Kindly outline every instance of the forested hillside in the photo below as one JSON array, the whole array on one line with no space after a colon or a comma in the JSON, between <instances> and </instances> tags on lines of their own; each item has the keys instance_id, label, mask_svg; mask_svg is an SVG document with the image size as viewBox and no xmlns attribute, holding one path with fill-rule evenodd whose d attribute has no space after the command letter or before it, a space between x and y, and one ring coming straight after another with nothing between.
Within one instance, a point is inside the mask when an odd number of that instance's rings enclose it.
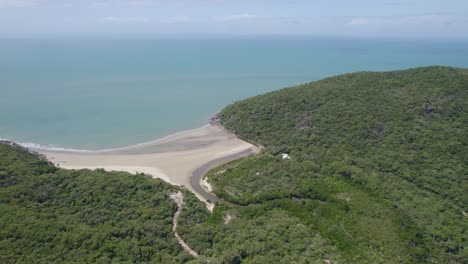
<instances>
[{"instance_id":1,"label":"forested hillside","mask_svg":"<svg viewBox=\"0 0 468 264\"><path fill-rule=\"evenodd\" d=\"M266 207L251 206L231 208L219 206L210 214L203 203L187 190L144 175L131 175L127 173L83 170L74 171L58 169L42 158L18 146L0 143L0 263L229 263L249 262L254 263L321 263L325 260L341 261L340 251L309 225L302 223L300 218L287 212ZM172 221L177 206L167 195L176 191L183 191L185 203L178 221L178 233L201 257L195 258L186 253L177 242L172 231Z\"/></svg>"},{"instance_id":2,"label":"forested hillside","mask_svg":"<svg viewBox=\"0 0 468 264\"><path fill-rule=\"evenodd\" d=\"M468 70L445 67L426 67L402 71L384 72L365 72L342 75L307 84L270 93L234 103L219 113L219 122L229 130L247 140L265 146L261 155L236 161L212 171L208 176L216 194L228 201L249 207L254 206L268 212L285 212L336 246L344 259L354 263L398 263L403 262L466 263L468 255L465 249L467 241L468 172L467 125ZM280 158L282 153L290 154L290 160Z\"/></svg>"},{"instance_id":3,"label":"forested hillside","mask_svg":"<svg viewBox=\"0 0 468 264\"><path fill-rule=\"evenodd\" d=\"M124 173L85 170L71 171L56 168L44 160L19 147L14 147L7 144L0 144L0 263L108 263L112 262L139 263L145 262L160 263L181 263L192 259L177 242L172 232L172 220L177 206L166 194L179 189L160 180L141 175L137 176Z\"/></svg>"}]
</instances>

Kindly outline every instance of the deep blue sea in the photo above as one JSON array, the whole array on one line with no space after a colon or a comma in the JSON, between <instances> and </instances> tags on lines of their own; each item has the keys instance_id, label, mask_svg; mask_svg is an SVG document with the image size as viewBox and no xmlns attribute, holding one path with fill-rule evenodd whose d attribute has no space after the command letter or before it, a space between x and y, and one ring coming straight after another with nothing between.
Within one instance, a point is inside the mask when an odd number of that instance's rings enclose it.
<instances>
[{"instance_id":1,"label":"deep blue sea","mask_svg":"<svg viewBox=\"0 0 468 264\"><path fill-rule=\"evenodd\" d=\"M359 71L380 71L432 65L444 65L468 68L468 41L414 40L325 39L306 37L210 37L199 38L113 37L51 37L38 38L0 39L0 137L22 142L31 142L48 146L58 146L67 148L94 149L119 147L149 141L178 131L190 129L206 124L211 116L232 101L338 74Z\"/></svg>"}]
</instances>

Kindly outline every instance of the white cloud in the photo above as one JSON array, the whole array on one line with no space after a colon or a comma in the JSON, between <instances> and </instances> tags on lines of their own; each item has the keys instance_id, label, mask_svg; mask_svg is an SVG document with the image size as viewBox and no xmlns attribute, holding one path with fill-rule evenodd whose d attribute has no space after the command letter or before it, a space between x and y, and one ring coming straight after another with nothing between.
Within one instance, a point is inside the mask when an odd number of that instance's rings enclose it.
<instances>
[{"instance_id":1,"label":"white cloud","mask_svg":"<svg viewBox=\"0 0 468 264\"><path fill-rule=\"evenodd\" d=\"M150 18L146 17L123 17L111 16L107 16L109 17L105 17L102 19L104 22L117 23L145 23L150 22Z\"/></svg>"},{"instance_id":2,"label":"white cloud","mask_svg":"<svg viewBox=\"0 0 468 264\"><path fill-rule=\"evenodd\" d=\"M172 17L171 17L164 19L161 20L162 23L170 23L168 24L177 23L184 23L191 22L192 20L190 17L186 16L174 16Z\"/></svg>"},{"instance_id":3,"label":"white cloud","mask_svg":"<svg viewBox=\"0 0 468 264\"><path fill-rule=\"evenodd\" d=\"M356 26L354 25L358 26L361 25L365 25L369 24L369 20L365 18L352 18L350 22L349 21L348 25Z\"/></svg>"},{"instance_id":4,"label":"white cloud","mask_svg":"<svg viewBox=\"0 0 468 264\"><path fill-rule=\"evenodd\" d=\"M89 5L90 8L100 8L107 7L112 3L109 1L101 1L97 2L94 2Z\"/></svg>"},{"instance_id":5,"label":"white cloud","mask_svg":"<svg viewBox=\"0 0 468 264\"><path fill-rule=\"evenodd\" d=\"M454 25L464 23L466 23L468 19L465 17L452 16L448 15L429 14L429 15L402 16L373 17L356 17L348 21L346 25L350 26L359 27L403 27L407 26L411 27L418 26L433 26L437 25L442 26Z\"/></svg>"},{"instance_id":6,"label":"white cloud","mask_svg":"<svg viewBox=\"0 0 468 264\"><path fill-rule=\"evenodd\" d=\"M238 14L226 16L220 17L214 17L215 20L225 22L233 22L239 21L252 20L258 18L257 16L249 13L241 13L243 14Z\"/></svg>"},{"instance_id":7,"label":"white cloud","mask_svg":"<svg viewBox=\"0 0 468 264\"><path fill-rule=\"evenodd\" d=\"M157 7L161 5L162 4L158 1L150 0L131 0L133 1L128 1L128 4L135 6L146 7Z\"/></svg>"},{"instance_id":8,"label":"white cloud","mask_svg":"<svg viewBox=\"0 0 468 264\"><path fill-rule=\"evenodd\" d=\"M164 18L157 19L146 17L137 17L115 16L108 16L103 18L102 19L103 22L112 23L142 23L163 24L168 24L187 23L192 21L191 17L185 16L176 16Z\"/></svg>"},{"instance_id":9,"label":"white cloud","mask_svg":"<svg viewBox=\"0 0 468 264\"><path fill-rule=\"evenodd\" d=\"M121 6L146 7L159 7L161 4L161 2L153 0L101 0L92 3L88 6L91 8L104 8L112 6Z\"/></svg>"},{"instance_id":10,"label":"white cloud","mask_svg":"<svg viewBox=\"0 0 468 264\"><path fill-rule=\"evenodd\" d=\"M379 36L395 36L428 37L436 37L455 36L460 37L468 35L468 17L449 14L427 14L403 16L384 16L354 17L343 20L344 29L346 30L346 33L362 35Z\"/></svg>"},{"instance_id":11,"label":"white cloud","mask_svg":"<svg viewBox=\"0 0 468 264\"><path fill-rule=\"evenodd\" d=\"M0 8L27 8L36 6L36 0L0 0Z\"/></svg>"}]
</instances>

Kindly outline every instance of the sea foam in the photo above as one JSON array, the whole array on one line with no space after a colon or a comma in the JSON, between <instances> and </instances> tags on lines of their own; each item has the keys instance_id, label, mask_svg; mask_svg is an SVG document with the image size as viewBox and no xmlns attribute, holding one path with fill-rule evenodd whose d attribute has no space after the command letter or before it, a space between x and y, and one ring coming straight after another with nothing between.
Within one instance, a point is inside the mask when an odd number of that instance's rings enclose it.
<instances>
[{"instance_id":1,"label":"sea foam","mask_svg":"<svg viewBox=\"0 0 468 264\"><path fill-rule=\"evenodd\" d=\"M35 143L29 142L14 142L21 146L29 149L36 150L52 151L59 152L71 152L84 153L88 153L97 152L97 151L81 149L67 148L51 145L43 145Z\"/></svg>"}]
</instances>

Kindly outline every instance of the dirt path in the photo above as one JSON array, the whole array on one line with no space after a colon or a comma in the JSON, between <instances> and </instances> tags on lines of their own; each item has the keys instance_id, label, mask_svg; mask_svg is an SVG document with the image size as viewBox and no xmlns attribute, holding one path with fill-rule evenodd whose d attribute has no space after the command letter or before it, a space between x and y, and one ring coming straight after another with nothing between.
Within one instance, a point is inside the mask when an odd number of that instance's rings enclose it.
<instances>
[{"instance_id":1,"label":"dirt path","mask_svg":"<svg viewBox=\"0 0 468 264\"><path fill-rule=\"evenodd\" d=\"M173 219L173 227L172 229L175 235L175 236L179 243L184 249L189 254L194 257L199 257L198 253L191 249L179 235L177 232L177 229L178 219L184 204L183 198L184 198L183 194L180 192L176 192L178 193L174 193L170 194L170 198L172 198L176 203L178 207Z\"/></svg>"}]
</instances>

